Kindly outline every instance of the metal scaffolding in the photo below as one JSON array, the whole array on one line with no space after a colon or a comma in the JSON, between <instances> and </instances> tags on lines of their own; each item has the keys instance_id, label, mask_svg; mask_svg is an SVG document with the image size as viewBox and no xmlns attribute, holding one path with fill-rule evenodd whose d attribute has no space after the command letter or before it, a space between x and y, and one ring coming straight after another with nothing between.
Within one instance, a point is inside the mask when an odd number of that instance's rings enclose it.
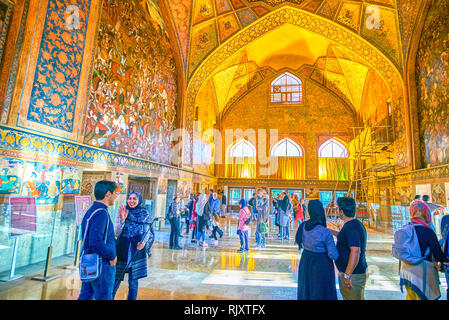
<instances>
[{"instance_id":1,"label":"metal scaffolding","mask_svg":"<svg viewBox=\"0 0 449 320\"><path fill-rule=\"evenodd\" d=\"M370 227L377 228L377 223L376 212L372 205L376 203L375 191L377 187L377 194L379 194L378 183L379 178L394 175L396 171L396 166L394 162L393 145L393 135L394 129L392 124L391 117L387 117L383 122L376 126L352 127L354 136L351 158L353 166L352 175L350 180L348 194L355 188L355 200L359 203L357 207L357 216Z\"/></svg>"}]
</instances>

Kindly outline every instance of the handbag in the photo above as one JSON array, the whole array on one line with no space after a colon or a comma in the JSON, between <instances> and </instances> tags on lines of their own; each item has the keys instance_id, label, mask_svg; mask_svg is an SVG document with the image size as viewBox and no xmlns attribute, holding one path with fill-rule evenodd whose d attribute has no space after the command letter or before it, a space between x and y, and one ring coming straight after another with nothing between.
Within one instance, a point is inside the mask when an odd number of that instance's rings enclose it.
<instances>
[{"instance_id":1,"label":"handbag","mask_svg":"<svg viewBox=\"0 0 449 320\"><path fill-rule=\"evenodd\" d=\"M265 234L263 233L268 233L268 222L264 223L266 222L261 222L260 225L260 233Z\"/></svg>"},{"instance_id":2,"label":"handbag","mask_svg":"<svg viewBox=\"0 0 449 320\"><path fill-rule=\"evenodd\" d=\"M88 232L89 222L92 217L99 211L104 209L101 208L94 211L88 219L86 224L86 228L81 247L80 259L79 266L80 280L85 281L94 281L100 276L101 272L102 265L100 256L96 253L88 254L84 253L84 246L86 237ZM108 220L106 227L106 231L104 243L106 244L107 241L107 237L109 222Z\"/></svg>"}]
</instances>

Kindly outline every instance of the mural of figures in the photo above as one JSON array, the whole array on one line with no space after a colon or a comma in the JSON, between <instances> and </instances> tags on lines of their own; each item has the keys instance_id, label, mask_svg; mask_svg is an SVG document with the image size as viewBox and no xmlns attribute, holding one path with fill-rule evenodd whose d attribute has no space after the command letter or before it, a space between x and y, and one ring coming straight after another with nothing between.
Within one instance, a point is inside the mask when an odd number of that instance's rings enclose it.
<instances>
[{"instance_id":1,"label":"mural of figures","mask_svg":"<svg viewBox=\"0 0 449 320\"><path fill-rule=\"evenodd\" d=\"M449 1L445 0L435 2L428 15L421 39L417 55L417 69L416 73L418 96L418 111L419 113L421 146L423 157L425 164L433 166L445 164L449 164L449 111L448 107L449 101L449 25L447 22L449 18Z\"/></svg>"},{"instance_id":2,"label":"mural of figures","mask_svg":"<svg viewBox=\"0 0 449 320\"><path fill-rule=\"evenodd\" d=\"M79 194L80 192L81 180L81 176L79 170L75 167L65 166L63 170L63 177L61 191L62 194Z\"/></svg>"},{"instance_id":3,"label":"mural of figures","mask_svg":"<svg viewBox=\"0 0 449 320\"><path fill-rule=\"evenodd\" d=\"M171 133L174 129L177 103L176 69L168 37L162 26L136 0L131 1L105 0L99 29L97 56L94 61L94 66L84 140L86 144L162 163L169 163L170 159Z\"/></svg>"},{"instance_id":4,"label":"mural of figures","mask_svg":"<svg viewBox=\"0 0 449 320\"><path fill-rule=\"evenodd\" d=\"M36 204L47 205L56 204L58 201L62 175L62 166L58 165L35 162L26 162L24 166L24 170L23 183L21 196L36 197Z\"/></svg>"},{"instance_id":5,"label":"mural of figures","mask_svg":"<svg viewBox=\"0 0 449 320\"><path fill-rule=\"evenodd\" d=\"M160 180L159 178L158 187L158 194L167 194L167 183L168 183L167 179L165 179L161 178Z\"/></svg>"},{"instance_id":6,"label":"mural of figures","mask_svg":"<svg viewBox=\"0 0 449 320\"><path fill-rule=\"evenodd\" d=\"M127 181L125 178L125 174L120 172L116 172L114 178L114 173L112 178L115 183L116 181L116 183L118 187L116 191L116 192L121 194L125 194L127 193L127 189L126 184L127 186Z\"/></svg>"},{"instance_id":7,"label":"mural of figures","mask_svg":"<svg viewBox=\"0 0 449 320\"><path fill-rule=\"evenodd\" d=\"M444 183L441 183L437 184L433 184L431 185L432 195L432 202L441 205L446 206L446 200L445 185Z\"/></svg>"},{"instance_id":8,"label":"mural of figures","mask_svg":"<svg viewBox=\"0 0 449 320\"><path fill-rule=\"evenodd\" d=\"M395 204L403 206L409 206L412 201L415 195L412 186L404 186L402 187L396 188L395 203Z\"/></svg>"},{"instance_id":9,"label":"mural of figures","mask_svg":"<svg viewBox=\"0 0 449 320\"><path fill-rule=\"evenodd\" d=\"M19 159L2 158L0 164L0 194L19 194L20 192L21 184L22 180L23 168L24 161Z\"/></svg>"}]
</instances>

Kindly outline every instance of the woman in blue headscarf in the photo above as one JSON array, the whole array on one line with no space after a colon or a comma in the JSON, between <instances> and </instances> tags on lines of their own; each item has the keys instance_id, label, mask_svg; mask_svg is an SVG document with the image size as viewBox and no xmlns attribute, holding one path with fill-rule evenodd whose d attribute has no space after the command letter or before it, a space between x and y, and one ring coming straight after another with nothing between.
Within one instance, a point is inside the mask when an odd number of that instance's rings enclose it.
<instances>
[{"instance_id":1,"label":"woman in blue headscarf","mask_svg":"<svg viewBox=\"0 0 449 320\"><path fill-rule=\"evenodd\" d=\"M326 226L326 221L325 212L322 203L318 200L310 200L308 208L310 219L302 223L297 230L296 238L296 242L299 246L299 250L304 249L302 253L298 271L298 283L297 300L337 300L334 265L333 260L338 259L338 254L331 231Z\"/></svg>"},{"instance_id":2,"label":"woman in blue headscarf","mask_svg":"<svg viewBox=\"0 0 449 320\"><path fill-rule=\"evenodd\" d=\"M146 250L143 250L151 234L149 230L151 219L149 212L142 206L143 198L139 191L131 191L127 197L127 202L126 206L121 206L117 217L116 226L116 231L117 243L116 247L117 255L116 276L113 297L114 298L121 282L124 278L124 272L129 274L128 280L129 284L128 300L136 300L138 289L138 279L143 278L147 276L147 269ZM125 268L129 265L128 269Z\"/></svg>"}]
</instances>

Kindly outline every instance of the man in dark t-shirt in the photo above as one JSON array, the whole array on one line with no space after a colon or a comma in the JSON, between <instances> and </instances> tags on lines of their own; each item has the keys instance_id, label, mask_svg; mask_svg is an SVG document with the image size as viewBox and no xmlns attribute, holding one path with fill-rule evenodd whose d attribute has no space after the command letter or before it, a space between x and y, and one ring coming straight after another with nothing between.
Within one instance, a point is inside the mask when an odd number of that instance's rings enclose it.
<instances>
[{"instance_id":1,"label":"man in dark t-shirt","mask_svg":"<svg viewBox=\"0 0 449 320\"><path fill-rule=\"evenodd\" d=\"M338 214L345 224L340 231L331 230L337 238L337 242L336 246L339 253L339 258L335 261L339 272L339 280L340 292L345 300L364 300L364 292L367 276L366 274L367 266L365 253L366 249L367 235L366 230L362 223L355 217L356 204L353 198L345 197L341 197L337 199Z\"/></svg>"}]
</instances>

